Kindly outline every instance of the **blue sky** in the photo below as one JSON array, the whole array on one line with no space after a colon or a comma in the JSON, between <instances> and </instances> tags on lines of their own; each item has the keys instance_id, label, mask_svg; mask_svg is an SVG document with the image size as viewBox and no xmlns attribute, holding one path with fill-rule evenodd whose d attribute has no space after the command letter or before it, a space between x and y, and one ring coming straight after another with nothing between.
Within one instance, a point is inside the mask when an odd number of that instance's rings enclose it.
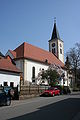
<instances>
[{"instance_id":1,"label":"blue sky","mask_svg":"<svg viewBox=\"0 0 80 120\"><path fill-rule=\"evenodd\" d=\"M80 0L0 0L0 51L4 54L10 49L14 50L15 48L24 42L27 42L33 45L37 46L46 50L48 50L48 41L51 37L54 21L54 17L56 17L56 22L60 37L64 42L64 56L69 49L69 48L73 47L76 42L80 43Z\"/></svg>"}]
</instances>

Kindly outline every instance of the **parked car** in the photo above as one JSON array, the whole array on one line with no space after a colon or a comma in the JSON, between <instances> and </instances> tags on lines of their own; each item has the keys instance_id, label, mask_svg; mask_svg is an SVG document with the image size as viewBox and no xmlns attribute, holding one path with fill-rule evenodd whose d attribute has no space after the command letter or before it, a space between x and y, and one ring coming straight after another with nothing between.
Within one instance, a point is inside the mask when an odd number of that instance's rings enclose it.
<instances>
[{"instance_id":1,"label":"parked car","mask_svg":"<svg viewBox=\"0 0 80 120\"><path fill-rule=\"evenodd\" d=\"M3 89L6 94L9 94L9 91L13 88L9 86L4 86Z\"/></svg>"},{"instance_id":2,"label":"parked car","mask_svg":"<svg viewBox=\"0 0 80 120\"><path fill-rule=\"evenodd\" d=\"M53 86L59 89L60 90L60 94L70 94L71 92L70 88L68 87L70 86L65 86L63 87L59 85L55 86Z\"/></svg>"},{"instance_id":3,"label":"parked car","mask_svg":"<svg viewBox=\"0 0 80 120\"><path fill-rule=\"evenodd\" d=\"M63 90L63 94L70 94L71 92L70 88L68 86L64 86Z\"/></svg>"},{"instance_id":4,"label":"parked car","mask_svg":"<svg viewBox=\"0 0 80 120\"><path fill-rule=\"evenodd\" d=\"M60 95L60 90L58 88L54 87L50 87L50 88L47 89L49 90L45 90L40 96L51 96Z\"/></svg>"},{"instance_id":5,"label":"parked car","mask_svg":"<svg viewBox=\"0 0 80 120\"><path fill-rule=\"evenodd\" d=\"M1 92L0 90L0 105L5 105L9 106L11 103L11 97L7 94L5 92Z\"/></svg>"},{"instance_id":6,"label":"parked car","mask_svg":"<svg viewBox=\"0 0 80 120\"><path fill-rule=\"evenodd\" d=\"M4 93L5 91L7 95L8 93L11 97L11 99L19 99L19 96L17 87L13 88L9 86L4 86L3 91L4 89Z\"/></svg>"}]
</instances>

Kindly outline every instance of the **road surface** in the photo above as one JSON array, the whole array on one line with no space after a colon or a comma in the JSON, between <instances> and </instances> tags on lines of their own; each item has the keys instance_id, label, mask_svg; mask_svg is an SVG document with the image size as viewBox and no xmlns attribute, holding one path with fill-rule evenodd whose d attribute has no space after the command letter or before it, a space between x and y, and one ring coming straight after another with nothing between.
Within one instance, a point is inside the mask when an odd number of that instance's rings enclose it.
<instances>
[{"instance_id":1,"label":"road surface","mask_svg":"<svg viewBox=\"0 0 80 120\"><path fill-rule=\"evenodd\" d=\"M17 101L12 101L12 102L11 106L6 106L0 107L0 120L51 120L49 119L56 120L80 120L80 93L78 93L80 92L69 95L63 95L52 97L38 97L30 99Z\"/></svg>"}]
</instances>

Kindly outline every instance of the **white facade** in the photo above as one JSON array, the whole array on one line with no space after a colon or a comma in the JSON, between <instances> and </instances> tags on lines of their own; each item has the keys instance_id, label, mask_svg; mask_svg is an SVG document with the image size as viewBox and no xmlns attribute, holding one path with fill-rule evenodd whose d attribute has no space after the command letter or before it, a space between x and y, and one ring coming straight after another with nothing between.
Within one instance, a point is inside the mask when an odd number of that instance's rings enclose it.
<instances>
[{"instance_id":1,"label":"white facade","mask_svg":"<svg viewBox=\"0 0 80 120\"><path fill-rule=\"evenodd\" d=\"M4 86L4 82L7 82L7 85L10 86L10 83L13 82L14 83L14 87L17 87L17 85L20 85L20 75L16 73L6 72L0 71L0 85Z\"/></svg>"},{"instance_id":2,"label":"white facade","mask_svg":"<svg viewBox=\"0 0 80 120\"><path fill-rule=\"evenodd\" d=\"M48 65L47 65L37 62L30 60L25 59L23 60L18 60L16 61L16 65L20 70L21 68L22 73L23 71L23 76L24 82L31 82L31 84L33 79L32 78L32 70L34 66L35 68L35 78L37 78L39 72L44 69L45 70L49 69L48 68ZM36 80L35 82L37 82Z\"/></svg>"},{"instance_id":3,"label":"white facade","mask_svg":"<svg viewBox=\"0 0 80 120\"><path fill-rule=\"evenodd\" d=\"M33 83L32 74L32 68L35 67L35 78L37 78L39 72L44 69L45 70L47 70L49 66L49 65L44 64L30 60L25 59L23 60L17 60L16 62L16 66L20 69L22 69L20 70L24 73L23 74L24 83ZM68 71L64 70L65 78L64 76L64 83L63 80L62 78L61 81L58 83L63 86L63 82L64 84L64 86L69 86L70 82L68 78L67 77L67 72ZM35 79L35 83L38 84L39 84L39 83L38 79ZM46 80L45 81L46 86L48 84Z\"/></svg>"},{"instance_id":4,"label":"white facade","mask_svg":"<svg viewBox=\"0 0 80 120\"><path fill-rule=\"evenodd\" d=\"M32 67L35 67L35 77L37 77L39 72L43 69L46 70L47 70L48 66L45 65L40 63L34 62L27 60L27 74L28 80L31 80L30 82L32 82L32 71Z\"/></svg>"}]
</instances>

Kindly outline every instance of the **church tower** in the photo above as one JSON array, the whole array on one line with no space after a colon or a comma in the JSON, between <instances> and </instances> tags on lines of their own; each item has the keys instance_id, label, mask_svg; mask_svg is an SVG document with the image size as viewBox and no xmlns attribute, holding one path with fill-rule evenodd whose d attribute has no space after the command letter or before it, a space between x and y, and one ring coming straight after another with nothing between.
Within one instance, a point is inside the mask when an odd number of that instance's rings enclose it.
<instances>
[{"instance_id":1,"label":"church tower","mask_svg":"<svg viewBox=\"0 0 80 120\"><path fill-rule=\"evenodd\" d=\"M63 42L60 38L56 25L56 20L54 18L54 27L52 33L51 39L49 41L49 51L53 53L56 57L64 63L64 47Z\"/></svg>"}]
</instances>

